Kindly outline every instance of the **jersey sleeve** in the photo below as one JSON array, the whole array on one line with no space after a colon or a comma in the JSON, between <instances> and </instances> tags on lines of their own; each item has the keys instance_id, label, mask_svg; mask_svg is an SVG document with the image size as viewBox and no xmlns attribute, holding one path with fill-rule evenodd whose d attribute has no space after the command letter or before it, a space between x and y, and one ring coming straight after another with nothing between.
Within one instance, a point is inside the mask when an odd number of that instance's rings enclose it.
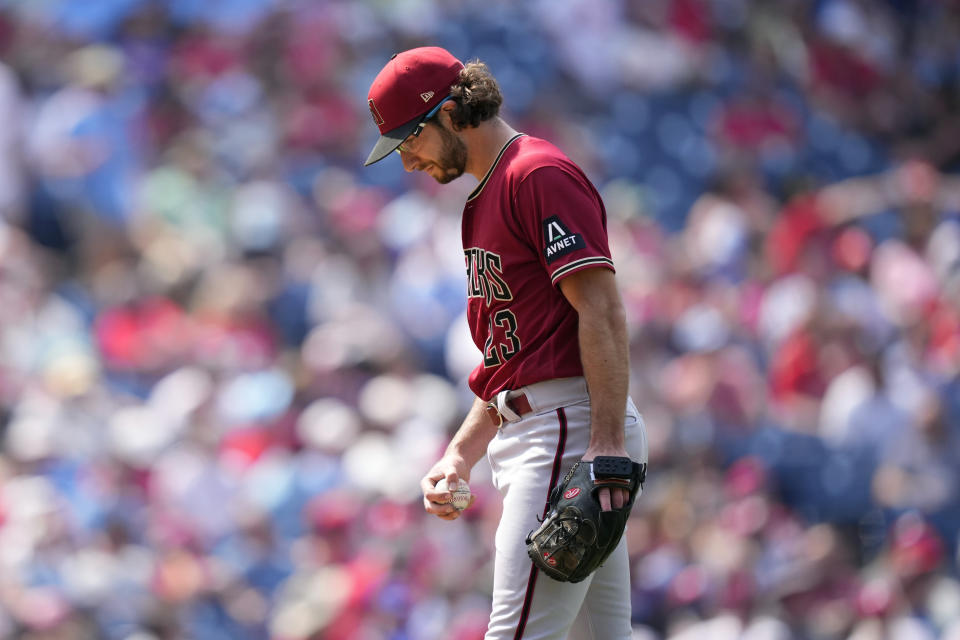
<instances>
[{"instance_id":1,"label":"jersey sleeve","mask_svg":"<svg viewBox=\"0 0 960 640\"><path fill-rule=\"evenodd\" d=\"M515 195L515 205L524 237L538 251L540 262L554 285L564 278L580 270L595 267L603 267L614 270L608 243L605 212L599 195L585 177L556 166L537 168L521 181Z\"/></svg>"}]
</instances>

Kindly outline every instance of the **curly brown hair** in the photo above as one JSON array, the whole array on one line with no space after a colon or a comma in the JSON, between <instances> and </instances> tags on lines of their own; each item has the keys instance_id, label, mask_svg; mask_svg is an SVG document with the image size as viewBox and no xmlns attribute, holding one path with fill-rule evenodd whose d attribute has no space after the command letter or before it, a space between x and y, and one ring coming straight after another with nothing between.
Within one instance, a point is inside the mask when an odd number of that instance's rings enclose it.
<instances>
[{"instance_id":1,"label":"curly brown hair","mask_svg":"<svg viewBox=\"0 0 960 640\"><path fill-rule=\"evenodd\" d=\"M451 113L452 124L457 130L467 127L477 127L481 121L485 121L497 116L503 100L498 84L486 64L476 60L468 62L460 72L458 82L451 87L451 97L455 100L457 107Z\"/></svg>"}]
</instances>

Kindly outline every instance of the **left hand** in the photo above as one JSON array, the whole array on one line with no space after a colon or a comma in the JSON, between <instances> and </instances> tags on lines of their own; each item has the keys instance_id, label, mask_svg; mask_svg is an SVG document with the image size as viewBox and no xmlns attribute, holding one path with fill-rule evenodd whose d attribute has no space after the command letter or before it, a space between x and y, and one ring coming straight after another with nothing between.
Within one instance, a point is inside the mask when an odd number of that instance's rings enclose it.
<instances>
[{"instance_id":1,"label":"left hand","mask_svg":"<svg viewBox=\"0 0 960 640\"><path fill-rule=\"evenodd\" d=\"M630 495L628 490L615 488L614 489L602 488L597 492L598 499L600 503L602 511L609 511L613 509L622 509L627 503ZM594 460L598 456L609 456L630 457L625 448L595 448L591 446L587 450L582 459L585 462Z\"/></svg>"}]
</instances>

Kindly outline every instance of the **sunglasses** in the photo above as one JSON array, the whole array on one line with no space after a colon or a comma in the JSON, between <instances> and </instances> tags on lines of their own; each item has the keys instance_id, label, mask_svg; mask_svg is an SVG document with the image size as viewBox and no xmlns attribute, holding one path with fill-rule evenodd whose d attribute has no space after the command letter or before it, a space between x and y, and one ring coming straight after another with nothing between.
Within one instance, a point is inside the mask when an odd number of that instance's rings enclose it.
<instances>
[{"instance_id":1,"label":"sunglasses","mask_svg":"<svg viewBox=\"0 0 960 640\"><path fill-rule=\"evenodd\" d=\"M396 149L396 153L407 152L410 150L405 147L415 139L419 137L429 121L438 113L440 109L450 98L448 98L442 101L428 112L424 116L413 131Z\"/></svg>"}]
</instances>

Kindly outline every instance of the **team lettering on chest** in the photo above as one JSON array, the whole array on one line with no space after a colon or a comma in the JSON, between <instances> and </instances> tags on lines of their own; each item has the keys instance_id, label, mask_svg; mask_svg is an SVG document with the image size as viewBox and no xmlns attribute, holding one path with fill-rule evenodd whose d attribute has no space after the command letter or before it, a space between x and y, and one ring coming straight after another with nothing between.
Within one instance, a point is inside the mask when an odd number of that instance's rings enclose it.
<instances>
[{"instance_id":1,"label":"team lettering on chest","mask_svg":"<svg viewBox=\"0 0 960 640\"><path fill-rule=\"evenodd\" d=\"M497 254L478 247L472 247L464 251L468 278L468 298L483 298L488 307L493 300L504 301L510 301L514 298L503 276L502 258Z\"/></svg>"},{"instance_id":2,"label":"team lettering on chest","mask_svg":"<svg viewBox=\"0 0 960 640\"><path fill-rule=\"evenodd\" d=\"M478 247L473 247L464 250L468 280L468 297L483 299L487 308L495 301L509 302L513 300L513 295L503 276L503 263L500 255ZM514 357L520 350L522 346L517 330L517 318L510 308L501 308L488 316L487 329L483 350L483 363L485 368L495 368Z\"/></svg>"}]
</instances>

